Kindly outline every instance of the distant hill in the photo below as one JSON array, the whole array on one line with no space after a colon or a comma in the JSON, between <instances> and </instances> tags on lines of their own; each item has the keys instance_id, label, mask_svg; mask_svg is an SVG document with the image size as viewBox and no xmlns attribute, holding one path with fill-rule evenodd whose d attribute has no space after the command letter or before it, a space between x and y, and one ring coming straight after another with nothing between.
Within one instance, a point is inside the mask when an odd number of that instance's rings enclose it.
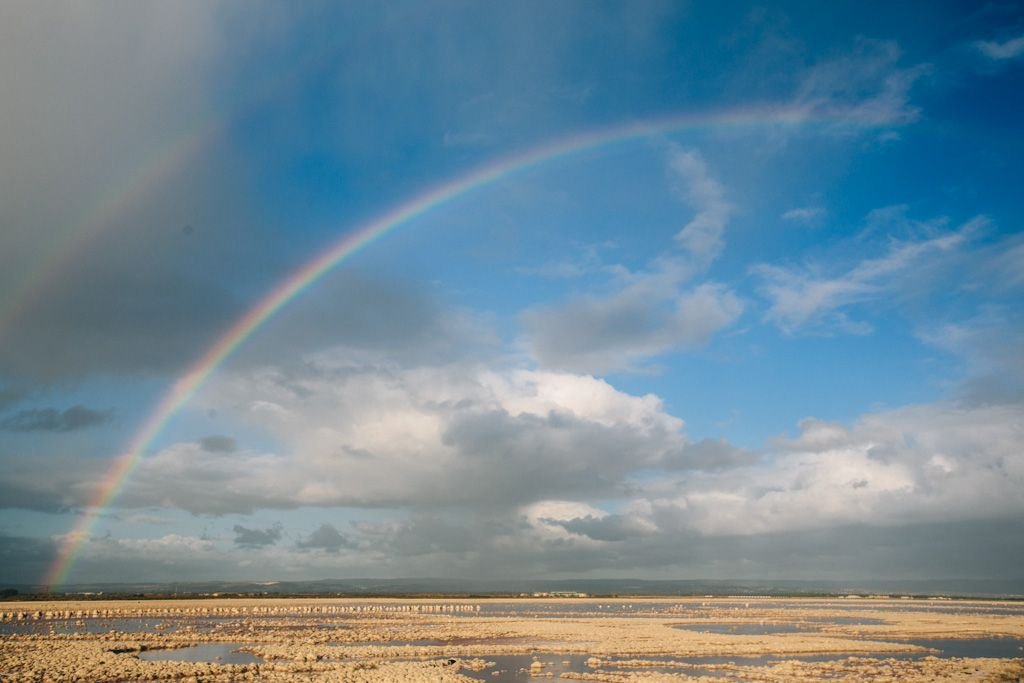
<instances>
[{"instance_id":1,"label":"distant hill","mask_svg":"<svg viewBox=\"0 0 1024 683\"><path fill-rule=\"evenodd\" d=\"M59 593L101 593L105 595L192 595L216 593L239 594L387 596L400 595L504 596L545 592L578 592L598 596L640 596L809 595L884 594L931 596L1024 597L1024 578L1012 580L962 579L920 580L804 581L800 580L672 580L602 579L522 580L414 578L398 579L355 578L307 581L253 582L214 581L170 583L83 583L64 586ZM17 591L20 596L39 592L39 587L28 585L0 586Z\"/></svg>"}]
</instances>

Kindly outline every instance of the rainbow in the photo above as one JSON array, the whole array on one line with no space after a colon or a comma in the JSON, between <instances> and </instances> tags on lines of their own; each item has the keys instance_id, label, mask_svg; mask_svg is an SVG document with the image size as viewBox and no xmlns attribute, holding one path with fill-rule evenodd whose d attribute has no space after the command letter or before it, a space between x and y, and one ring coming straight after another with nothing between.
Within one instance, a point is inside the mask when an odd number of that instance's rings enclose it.
<instances>
[{"instance_id":1,"label":"rainbow","mask_svg":"<svg viewBox=\"0 0 1024 683\"><path fill-rule=\"evenodd\" d=\"M680 114L600 128L564 137L491 162L415 196L356 229L344 234L324 251L289 275L229 328L178 379L140 427L123 453L114 461L73 529L64 535L56 558L42 582L49 591L65 582L78 554L104 510L112 503L157 436L225 360L276 313L338 265L387 233L451 201L517 173L563 157L612 144L688 130L761 126L796 126L823 120L848 125L872 126L871 122L835 115L810 114L805 108L766 106L733 110Z\"/></svg>"}]
</instances>

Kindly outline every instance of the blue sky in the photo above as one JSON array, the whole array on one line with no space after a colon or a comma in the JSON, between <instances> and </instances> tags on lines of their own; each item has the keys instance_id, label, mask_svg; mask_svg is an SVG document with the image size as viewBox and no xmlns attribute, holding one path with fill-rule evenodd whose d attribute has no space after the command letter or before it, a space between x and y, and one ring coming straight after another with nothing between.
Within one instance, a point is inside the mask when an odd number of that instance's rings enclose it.
<instances>
[{"instance_id":1,"label":"blue sky","mask_svg":"<svg viewBox=\"0 0 1024 683\"><path fill-rule=\"evenodd\" d=\"M0 24L0 185L0 291L8 292L0 324L0 582L40 581L113 463L181 373L278 283L343 235L428 189L532 147L609 126L718 111L723 119L770 106L793 116L670 130L562 156L464 194L392 231L334 269L247 340L161 432L123 489L83 541L70 581L455 575L821 578L1012 577L1024 546L1005 532L1024 516L1021 340L1024 241L1019 187L1024 146L1024 13L1018 3L778 3L383 3L371 5L217 3L9 5ZM935 545L936 530L949 527L948 543Z\"/></svg>"}]
</instances>

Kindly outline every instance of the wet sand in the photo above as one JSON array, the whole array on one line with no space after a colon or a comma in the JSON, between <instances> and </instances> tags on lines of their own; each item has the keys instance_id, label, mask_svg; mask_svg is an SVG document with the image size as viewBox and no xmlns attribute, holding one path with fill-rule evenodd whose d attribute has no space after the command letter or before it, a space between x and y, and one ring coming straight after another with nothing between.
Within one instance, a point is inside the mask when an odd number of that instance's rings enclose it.
<instances>
[{"instance_id":1,"label":"wet sand","mask_svg":"<svg viewBox=\"0 0 1024 683\"><path fill-rule=\"evenodd\" d=\"M0 603L0 681L480 681L578 680L599 681L795 681L842 680L853 681L1024 681L1024 603L869 599L611 599L447 600L268 599Z\"/></svg>"}]
</instances>

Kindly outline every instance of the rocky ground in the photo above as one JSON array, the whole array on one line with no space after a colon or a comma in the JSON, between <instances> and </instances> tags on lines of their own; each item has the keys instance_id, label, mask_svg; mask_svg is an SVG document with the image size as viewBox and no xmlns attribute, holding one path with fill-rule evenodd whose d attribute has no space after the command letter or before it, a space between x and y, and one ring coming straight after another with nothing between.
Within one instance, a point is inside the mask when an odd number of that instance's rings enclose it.
<instances>
[{"instance_id":1,"label":"rocky ground","mask_svg":"<svg viewBox=\"0 0 1024 683\"><path fill-rule=\"evenodd\" d=\"M1024 651L1009 657L949 657L908 641L930 639L1024 638L1024 604L965 601L934 606L926 601L868 600L746 600L742 599L668 600L564 600L502 601L502 609L477 601L267 599L232 600L106 601L0 604L0 680L7 681L503 681L556 678L614 682L671 680L820 681L1024 681ZM203 643L234 643L256 663L148 661L149 652L185 649ZM736 632L715 633L723 624Z\"/></svg>"}]
</instances>

